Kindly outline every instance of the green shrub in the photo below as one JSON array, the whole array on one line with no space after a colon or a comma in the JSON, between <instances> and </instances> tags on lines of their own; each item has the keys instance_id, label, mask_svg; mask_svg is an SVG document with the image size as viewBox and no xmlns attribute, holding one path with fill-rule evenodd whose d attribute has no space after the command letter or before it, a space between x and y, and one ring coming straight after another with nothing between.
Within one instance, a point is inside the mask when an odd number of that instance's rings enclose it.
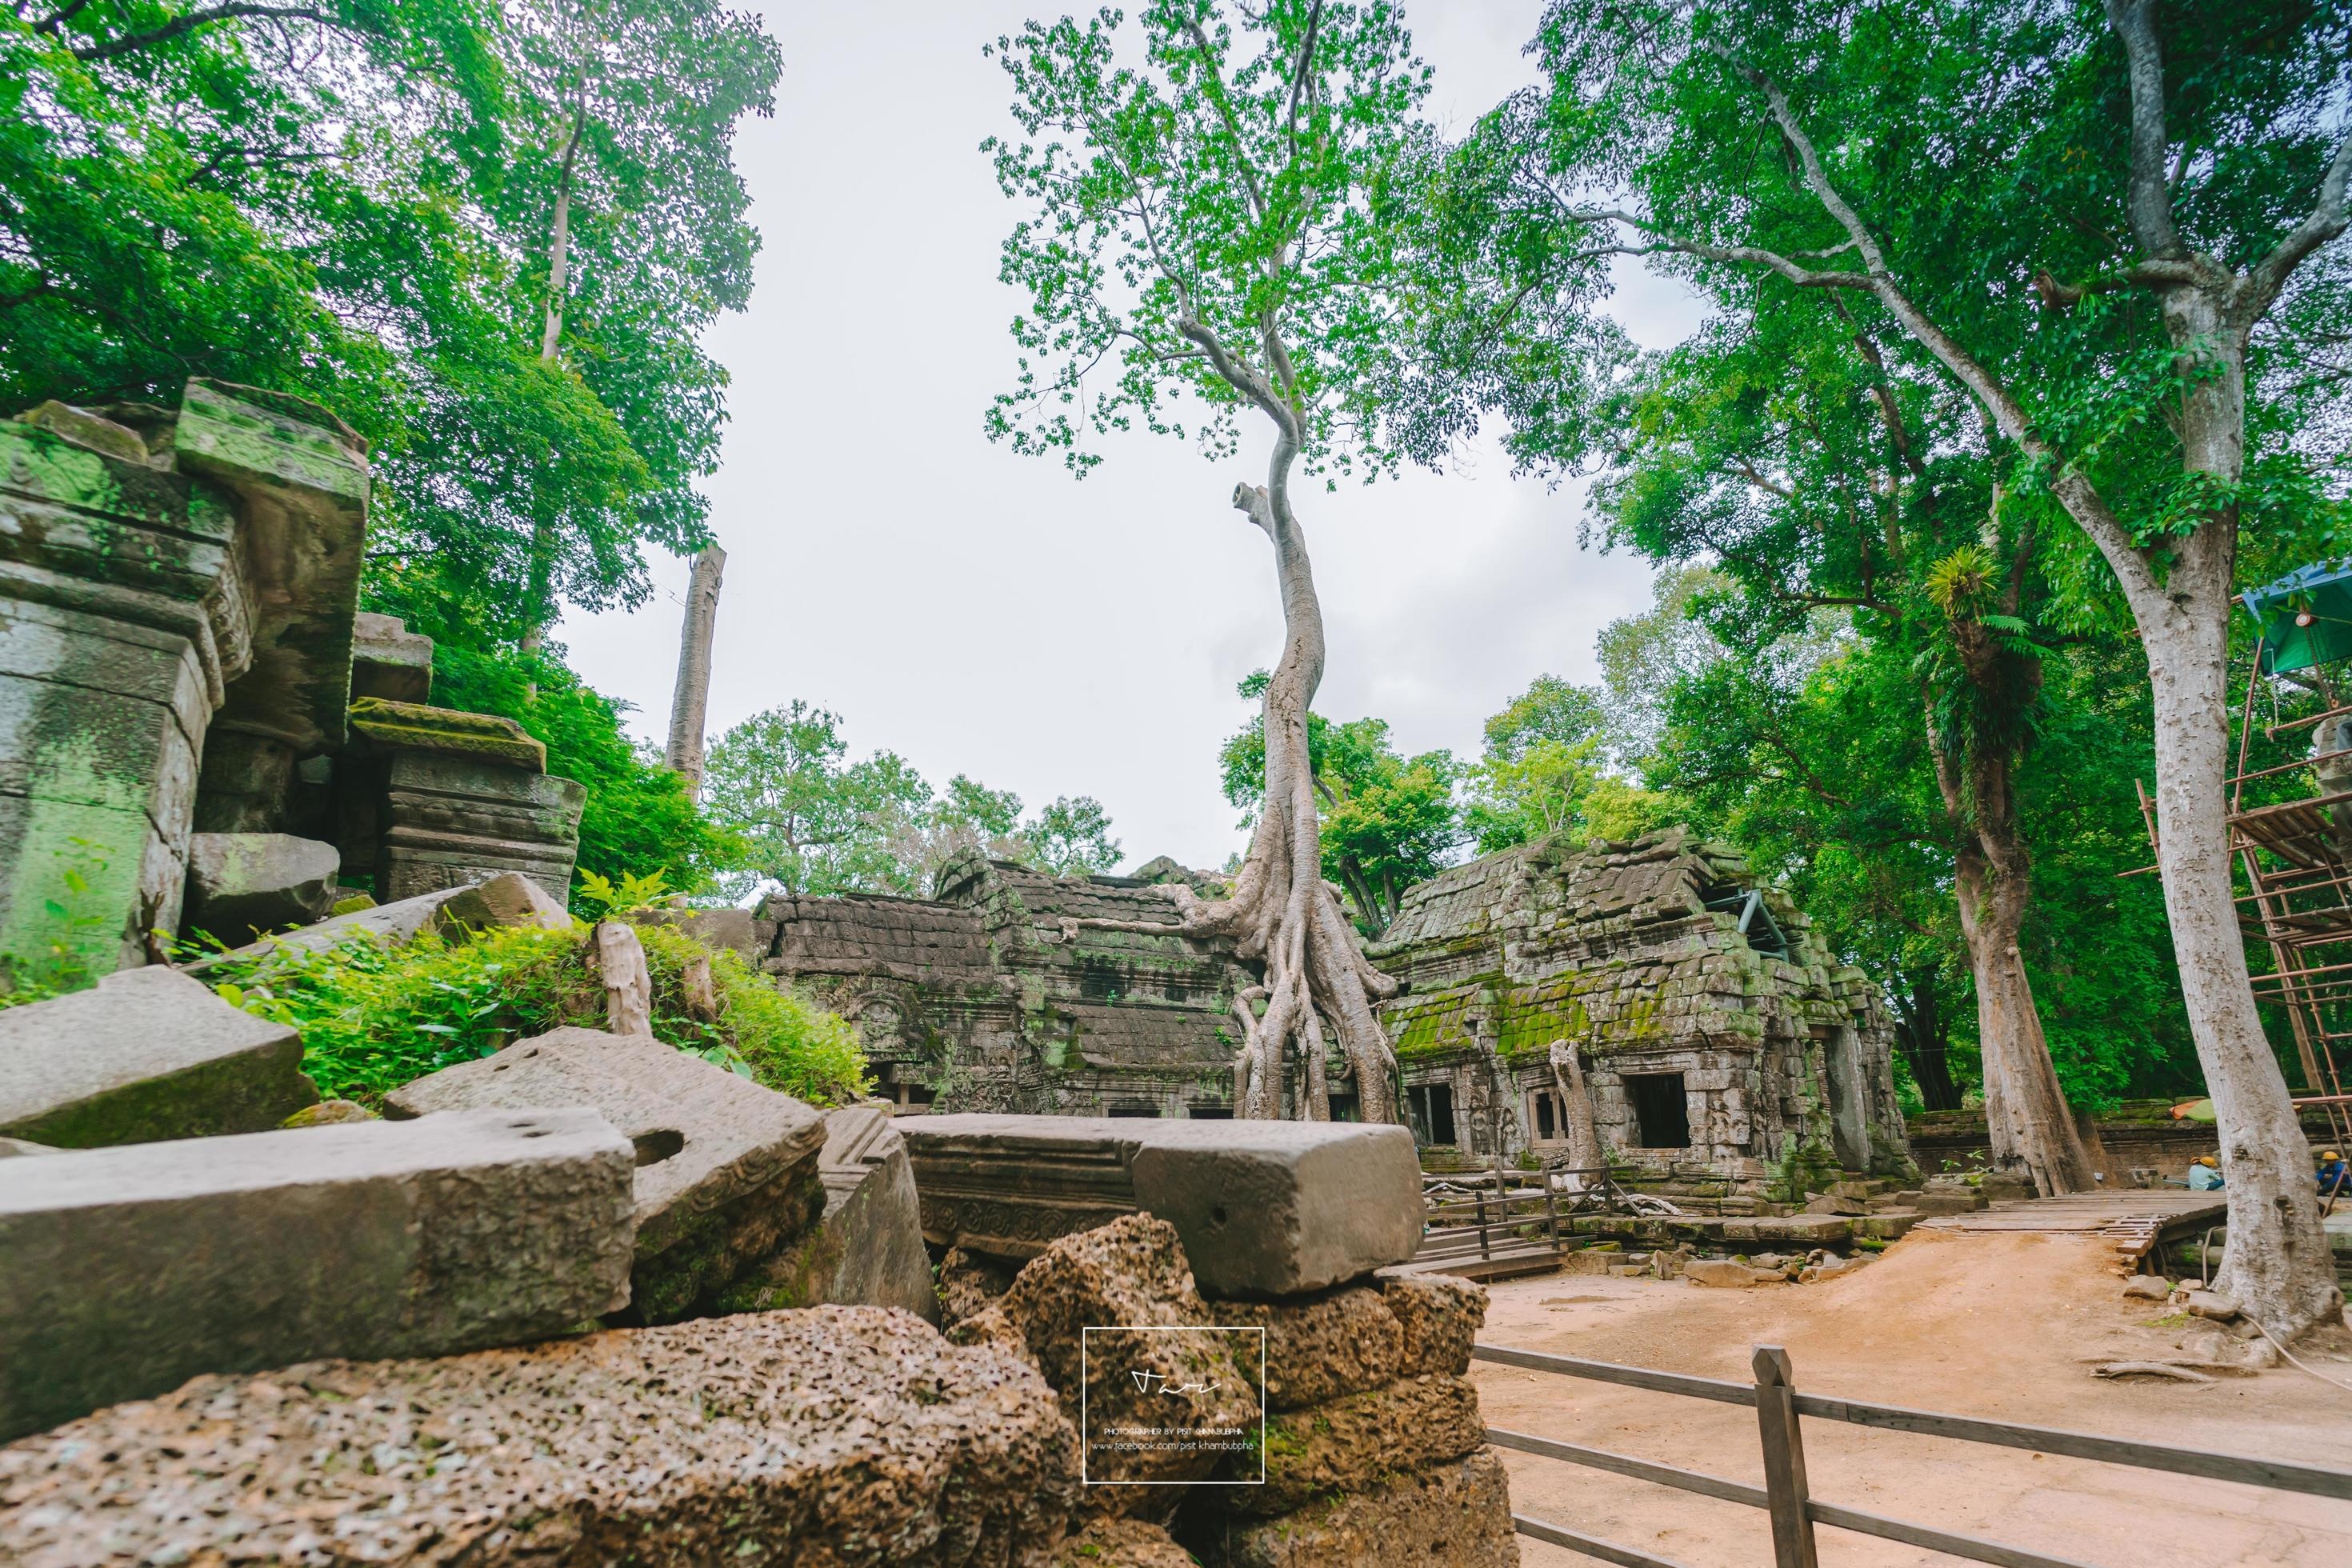
<instances>
[{"instance_id":1,"label":"green shrub","mask_svg":"<svg viewBox=\"0 0 2352 1568\"><path fill-rule=\"evenodd\" d=\"M602 984L589 966L585 927L569 930L494 929L456 942L427 933L394 948L358 932L331 948L308 952L285 949L215 965L207 977L231 1004L295 1028L304 1039L304 1067L323 1095L373 1104L404 1083L459 1062L489 1055L512 1041L569 1025L604 1026ZM730 951L709 952L682 931L641 927L652 983L656 1037L822 1108L841 1103L866 1091L866 1065L856 1032L843 1019L770 984ZM705 954L709 958L719 1016L715 1024L693 1017L686 1005L683 978L689 963Z\"/></svg>"}]
</instances>

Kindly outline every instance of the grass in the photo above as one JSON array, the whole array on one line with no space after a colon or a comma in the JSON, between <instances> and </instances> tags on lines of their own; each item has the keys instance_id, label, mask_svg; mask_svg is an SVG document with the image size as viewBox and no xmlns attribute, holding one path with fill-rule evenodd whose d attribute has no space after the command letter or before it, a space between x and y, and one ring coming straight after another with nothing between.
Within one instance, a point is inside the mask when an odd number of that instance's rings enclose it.
<instances>
[{"instance_id":1,"label":"grass","mask_svg":"<svg viewBox=\"0 0 2352 1568\"><path fill-rule=\"evenodd\" d=\"M394 948L360 932L319 952L281 949L214 966L206 977L230 1004L297 1029L304 1042L304 1067L323 1095L373 1106L399 1086L450 1065L487 1056L517 1039L571 1025L604 1026L604 990L588 963L588 928L576 922L571 930L494 929L456 942L427 933ZM730 950L708 950L684 932L651 925L638 927L653 984L653 1032L663 1041L823 1109L855 1099L867 1089L865 1057L848 1023L766 980ZM693 1016L687 1008L682 976L697 957L709 957L719 1007L715 1024Z\"/></svg>"}]
</instances>

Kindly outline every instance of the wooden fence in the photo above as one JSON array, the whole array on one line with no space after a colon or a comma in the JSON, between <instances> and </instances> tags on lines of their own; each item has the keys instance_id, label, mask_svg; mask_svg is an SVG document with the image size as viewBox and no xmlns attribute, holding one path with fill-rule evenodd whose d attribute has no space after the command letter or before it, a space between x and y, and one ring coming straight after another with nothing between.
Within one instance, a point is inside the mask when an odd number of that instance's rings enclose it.
<instances>
[{"instance_id":1,"label":"wooden fence","mask_svg":"<svg viewBox=\"0 0 2352 1568\"><path fill-rule=\"evenodd\" d=\"M1522 1369L1751 1407L1757 1411L1766 1482L1762 1487L1547 1437L1488 1428L1489 1444L1760 1509L1769 1516L1776 1568L1817 1568L1814 1526L1827 1525L2005 1568L2087 1568L2078 1562L1814 1500L1808 1491L1801 1416L2046 1453L2352 1500L2350 1471L1801 1394L1786 1351L1763 1345L1754 1350L1752 1385L1480 1343L1473 1351L1475 1359ZM1525 1515L1514 1515L1517 1533L1629 1568L1685 1568L1674 1560L1600 1540Z\"/></svg>"}]
</instances>

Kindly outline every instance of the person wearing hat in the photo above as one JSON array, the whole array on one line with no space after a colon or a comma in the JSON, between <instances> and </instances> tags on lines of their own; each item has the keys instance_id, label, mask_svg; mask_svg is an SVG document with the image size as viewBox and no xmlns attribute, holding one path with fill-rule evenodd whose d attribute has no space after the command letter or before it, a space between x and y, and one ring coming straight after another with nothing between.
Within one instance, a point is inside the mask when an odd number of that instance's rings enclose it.
<instances>
[{"instance_id":1,"label":"person wearing hat","mask_svg":"<svg viewBox=\"0 0 2352 1568\"><path fill-rule=\"evenodd\" d=\"M2320 1151L2318 1155L2319 1164L2316 1174L2318 1194L2323 1197L2329 1196L2340 1188L2352 1188L2352 1172L2348 1172L2342 1153L2335 1148Z\"/></svg>"},{"instance_id":2,"label":"person wearing hat","mask_svg":"<svg viewBox=\"0 0 2352 1568\"><path fill-rule=\"evenodd\" d=\"M2223 1179L2219 1170L2217 1159L2211 1155L2197 1158L2190 1165L2188 1175L2188 1187L2193 1191L2203 1191L2222 1188Z\"/></svg>"}]
</instances>

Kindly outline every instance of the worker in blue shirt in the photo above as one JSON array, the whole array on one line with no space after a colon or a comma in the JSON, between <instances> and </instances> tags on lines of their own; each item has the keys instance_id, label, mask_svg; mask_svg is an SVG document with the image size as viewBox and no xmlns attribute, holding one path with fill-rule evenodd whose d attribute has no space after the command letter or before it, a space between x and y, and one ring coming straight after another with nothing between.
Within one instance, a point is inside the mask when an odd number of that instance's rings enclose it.
<instances>
[{"instance_id":1,"label":"worker in blue shirt","mask_svg":"<svg viewBox=\"0 0 2352 1568\"><path fill-rule=\"evenodd\" d=\"M2223 1178L2218 1169L2216 1157L2205 1156L2195 1160L2189 1168L2188 1185L2192 1192L2220 1189L2223 1186Z\"/></svg>"},{"instance_id":2,"label":"worker in blue shirt","mask_svg":"<svg viewBox=\"0 0 2352 1568\"><path fill-rule=\"evenodd\" d=\"M2322 1150L2318 1156L2320 1163L2316 1173L2317 1193L2324 1198L2335 1193L2341 1187L2352 1191L2352 1173L2348 1173L2344 1157L2338 1150Z\"/></svg>"}]
</instances>

